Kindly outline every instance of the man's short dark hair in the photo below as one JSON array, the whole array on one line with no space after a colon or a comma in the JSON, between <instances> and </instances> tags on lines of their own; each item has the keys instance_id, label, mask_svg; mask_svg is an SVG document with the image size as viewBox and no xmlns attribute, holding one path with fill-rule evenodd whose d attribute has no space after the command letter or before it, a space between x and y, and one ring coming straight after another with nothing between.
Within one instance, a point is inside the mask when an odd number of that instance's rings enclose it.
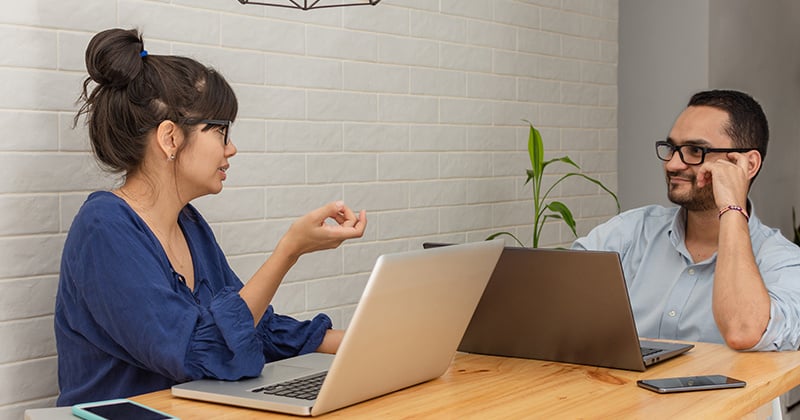
<instances>
[{"instance_id":1,"label":"man's short dark hair","mask_svg":"<svg viewBox=\"0 0 800 420\"><path fill-rule=\"evenodd\" d=\"M768 122L761 106L756 100L746 93L730 90L712 90L695 93L690 100L687 106L708 106L727 112L729 119L728 125L724 129L733 142L734 147L741 148L756 148L759 152L763 161L766 155L769 136Z\"/></svg>"}]
</instances>

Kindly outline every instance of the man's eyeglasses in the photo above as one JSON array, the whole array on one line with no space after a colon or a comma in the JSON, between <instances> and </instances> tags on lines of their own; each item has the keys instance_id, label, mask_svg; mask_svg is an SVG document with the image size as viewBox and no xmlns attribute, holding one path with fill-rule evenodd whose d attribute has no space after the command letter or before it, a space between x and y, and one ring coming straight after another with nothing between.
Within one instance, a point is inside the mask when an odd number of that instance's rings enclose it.
<instances>
[{"instance_id":1,"label":"man's eyeglasses","mask_svg":"<svg viewBox=\"0 0 800 420\"><path fill-rule=\"evenodd\" d=\"M229 143L230 135L230 128L233 121L227 120L202 119L197 121L198 124L205 124L207 125L200 130L202 131L206 131L217 128L217 129L222 130L223 138L223 143L226 147Z\"/></svg>"},{"instance_id":2,"label":"man's eyeglasses","mask_svg":"<svg viewBox=\"0 0 800 420\"><path fill-rule=\"evenodd\" d=\"M755 148L712 148L689 144L680 145L680 146L672 144L666 141L657 141L655 145L657 157L663 161L670 161L677 150L682 162L688 165L699 165L703 163L707 153L722 153L735 152L742 153L758 149Z\"/></svg>"}]
</instances>

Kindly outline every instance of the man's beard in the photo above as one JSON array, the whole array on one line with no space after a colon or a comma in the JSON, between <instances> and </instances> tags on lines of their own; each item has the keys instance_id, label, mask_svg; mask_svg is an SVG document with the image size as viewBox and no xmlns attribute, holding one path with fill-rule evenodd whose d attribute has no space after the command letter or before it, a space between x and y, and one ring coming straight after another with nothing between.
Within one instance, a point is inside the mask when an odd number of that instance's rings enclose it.
<instances>
[{"instance_id":1,"label":"man's beard","mask_svg":"<svg viewBox=\"0 0 800 420\"><path fill-rule=\"evenodd\" d=\"M667 172L666 175L668 190L668 199L673 203L685 208L690 211L704 211L716 209L716 203L714 197L712 184L710 183L700 189L696 185L696 175L689 173L683 174L676 172ZM680 177L691 181L691 190L678 192L670 183L670 177Z\"/></svg>"}]
</instances>

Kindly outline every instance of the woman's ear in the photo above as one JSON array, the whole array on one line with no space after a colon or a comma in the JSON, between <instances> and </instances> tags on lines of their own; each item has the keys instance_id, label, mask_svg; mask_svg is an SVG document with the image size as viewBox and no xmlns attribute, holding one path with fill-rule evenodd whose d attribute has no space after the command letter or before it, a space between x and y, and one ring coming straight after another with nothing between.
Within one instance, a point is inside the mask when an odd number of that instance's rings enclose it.
<instances>
[{"instance_id":1,"label":"woman's ear","mask_svg":"<svg viewBox=\"0 0 800 420\"><path fill-rule=\"evenodd\" d=\"M176 123L170 120L164 120L158 125L156 132L157 140L159 148L164 154L165 158L169 160L174 160L179 147L183 141L183 131Z\"/></svg>"}]
</instances>

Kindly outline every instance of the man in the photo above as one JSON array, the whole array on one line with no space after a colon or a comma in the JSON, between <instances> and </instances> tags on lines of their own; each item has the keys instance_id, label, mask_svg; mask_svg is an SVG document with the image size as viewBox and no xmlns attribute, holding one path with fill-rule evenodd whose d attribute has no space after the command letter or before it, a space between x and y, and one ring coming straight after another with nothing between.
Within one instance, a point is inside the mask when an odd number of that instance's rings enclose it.
<instances>
[{"instance_id":1,"label":"man","mask_svg":"<svg viewBox=\"0 0 800 420\"><path fill-rule=\"evenodd\" d=\"M592 230L589 235L576 241L572 248L615 251L620 253L639 334L644 337L723 343L736 350L796 350L800 341L800 250L777 231L761 224L747 198L750 186L761 168L767 150L768 134L767 120L759 104L748 95L740 92L716 90L696 93L675 122L667 139L656 143L657 156L664 161L668 198L680 207L648 206L624 212Z\"/></svg>"}]
</instances>

